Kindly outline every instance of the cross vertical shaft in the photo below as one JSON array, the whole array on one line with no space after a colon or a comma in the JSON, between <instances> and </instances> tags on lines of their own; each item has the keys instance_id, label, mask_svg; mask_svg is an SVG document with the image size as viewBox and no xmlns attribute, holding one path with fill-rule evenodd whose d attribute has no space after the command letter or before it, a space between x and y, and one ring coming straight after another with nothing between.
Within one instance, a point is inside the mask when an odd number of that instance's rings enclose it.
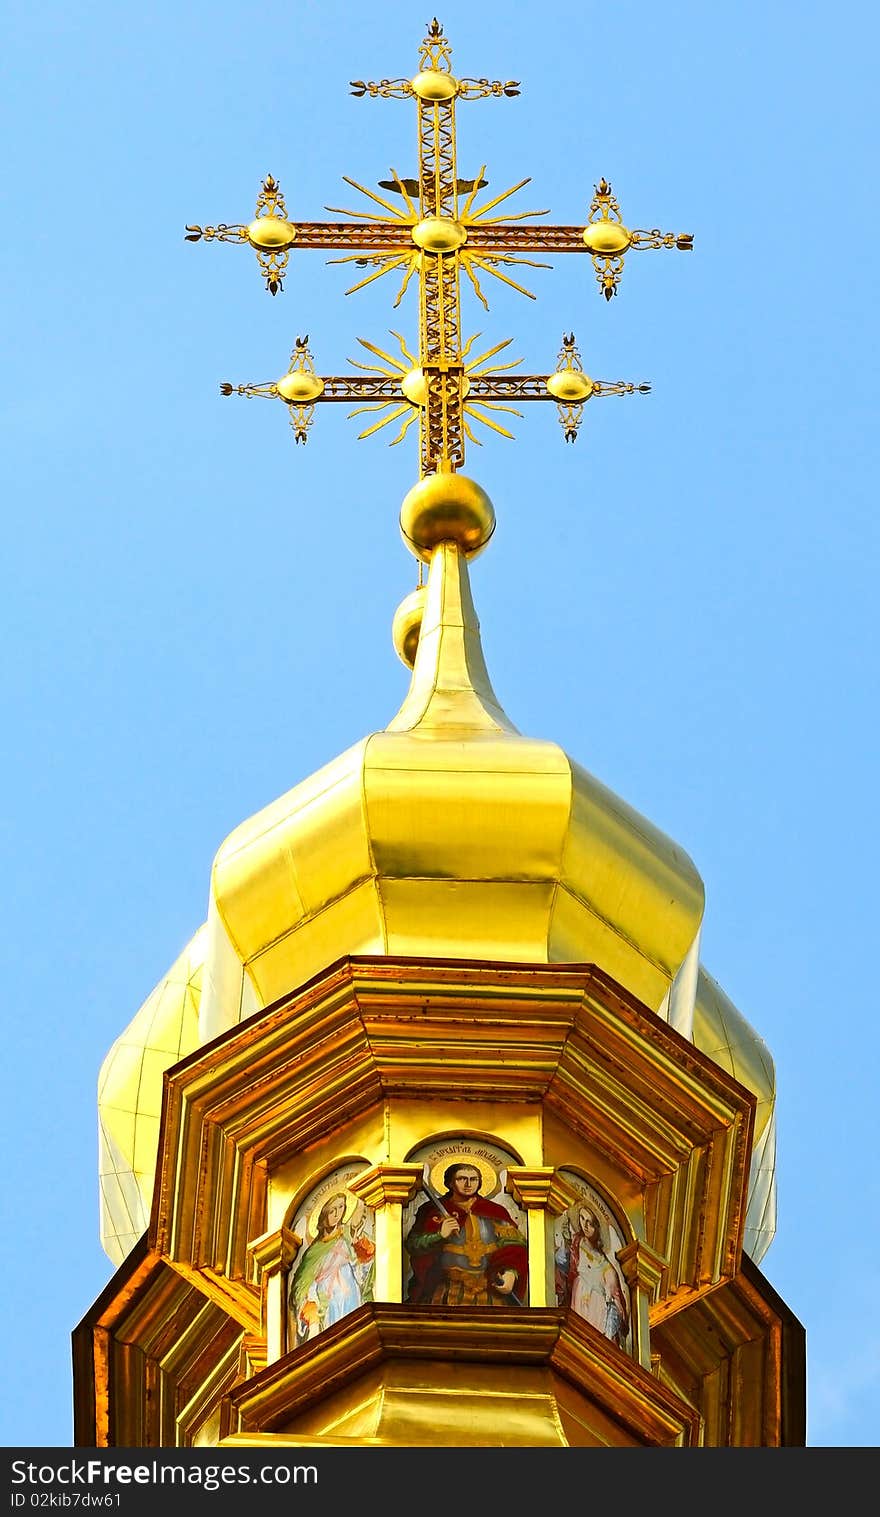
<instances>
[{"instance_id":1,"label":"cross vertical shaft","mask_svg":"<svg viewBox=\"0 0 880 1517\"><path fill-rule=\"evenodd\" d=\"M447 229L457 228L457 184L455 94L448 43L435 21L422 46L420 61L422 72L414 84L417 100L419 172L419 205L424 246L421 255L419 354L426 387L426 400L420 426L421 473L460 467L464 458L461 407L461 379L462 375L459 264L455 247L431 247L443 233L431 238L430 223L444 223ZM420 92L420 82L429 74L433 75L428 95ZM443 99L444 81L449 80L449 95Z\"/></svg>"}]
</instances>

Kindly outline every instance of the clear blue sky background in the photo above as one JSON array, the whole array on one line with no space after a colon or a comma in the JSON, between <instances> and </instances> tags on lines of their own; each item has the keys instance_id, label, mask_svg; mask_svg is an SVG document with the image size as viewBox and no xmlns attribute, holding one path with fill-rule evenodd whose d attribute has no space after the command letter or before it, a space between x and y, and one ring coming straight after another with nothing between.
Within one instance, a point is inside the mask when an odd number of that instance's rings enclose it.
<instances>
[{"instance_id":1,"label":"clear blue sky background","mask_svg":"<svg viewBox=\"0 0 880 1517\"><path fill-rule=\"evenodd\" d=\"M5 995L2 1443L48 1447L72 1441L70 1333L112 1274L97 1240L95 1080L105 1051L205 917L210 860L235 824L394 715L407 681L390 645L390 618L415 576L396 529L399 500L416 475L415 447L358 442L341 406L321 410L307 448L295 447L280 403L219 398L218 382L278 378L297 334L307 332L323 372L341 372L359 334L382 344L391 325L415 335L414 299L392 314L390 278L346 300L347 272L310 253L295 257L283 296L267 296L250 249L183 242L185 222L249 221L262 176L279 177L292 219L322 219L324 203L352 205L343 172L368 183L416 168L413 106L350 97L349 79L414 74L429 7L322 0L274 10L217 0L135 6L7 3L3 47L2 417L5 523L2 603ZM496 503L498 532L471 576L495 689L520 730L554 740L689 850L707 883L703 960L772 1048L779 1084L779 1229L762 1269L807 1328L810 1444L876 1445L880 1404L877 1117L877 391L876 6L857 4L621 0L556 7L448 2L440 9L460 73L522 80L520 98L467 103L459 111L461 173L486 163L494 191L532 174L518 205L582 223L597 178L610 178L630 225L694 232L695 252L630 255L618 298L606 307L585 257L531 272L535 303L494 284L488 317L466 294L466 322L492 343L512 335L527 372L550 368L563 330L573 329L594 376L652 381L652 396L591 402L576 446L564 446L552 406L527 408L515 444L491 437L467 461Z\"/></svg>"}]
</instances>

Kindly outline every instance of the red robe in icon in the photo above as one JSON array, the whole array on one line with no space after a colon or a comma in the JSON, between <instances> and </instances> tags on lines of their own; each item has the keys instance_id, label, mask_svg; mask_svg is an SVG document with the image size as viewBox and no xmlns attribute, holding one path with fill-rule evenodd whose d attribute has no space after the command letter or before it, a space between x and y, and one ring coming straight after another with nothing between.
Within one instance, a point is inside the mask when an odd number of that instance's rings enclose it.
<instances>
[{"instance_id":1,"label":"red robe in icon","mask_svg":"<svg viewBox=\"0 0 880 1517\"><path fill-rule=\"evenodd\" d=\"M406 1297L413 1304L490 1305L526 1305L528 1282L527 1242L508 1211L500 1205L479 1196L464 1204L448 1193L442 1197L442 1206L459 1221L459 1232L444 1240L439 1233L444 1216L435 1202L429 1201L420 1206L405 1242L413 1270ZM512 1268L516 1276L512 1294L497 1290L498 1276Z\"/></svg>"}]
</instances>

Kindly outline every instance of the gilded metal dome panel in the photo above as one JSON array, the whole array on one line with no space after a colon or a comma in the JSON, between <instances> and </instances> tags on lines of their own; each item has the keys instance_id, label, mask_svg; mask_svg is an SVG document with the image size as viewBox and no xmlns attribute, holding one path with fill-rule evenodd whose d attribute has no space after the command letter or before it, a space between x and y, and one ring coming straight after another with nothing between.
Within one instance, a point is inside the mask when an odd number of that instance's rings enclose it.
<instances>
[{"instance_id":1,"label":"gilded metal dome panel","mask_svg":"<svg viewBox=\"0 0 880 1517\"><path fill-rule=\"evenodd\" d=\"M207 933L202 926L149 996L104 1059L98 1079L100 1223L101 1245L116 1264L124 1259L147 1225L154 1182L164 1071L199 1045L198 1016Z\"/></svg>"},{"instance_id":2,"label":"gilded metal dome panel","mask_svg":"<svg viewBox=\"0 0 880 1517\"><path fill-rule=\"evenodd\" d=\"M213 869L212 896L229 941L264 1004L321 968L320 954L379 952L539 961L597 961L657 1010L699 930L703 906L702 882L687 854L551 743L518 734L497 700L485 667L464 556L453 543L443 543L433 554L421 633L409 691L395 719L237 829L220 848ZM239 1006L217 1007L209 1032L238 1021Z\"/></svg>"}]
</instances>

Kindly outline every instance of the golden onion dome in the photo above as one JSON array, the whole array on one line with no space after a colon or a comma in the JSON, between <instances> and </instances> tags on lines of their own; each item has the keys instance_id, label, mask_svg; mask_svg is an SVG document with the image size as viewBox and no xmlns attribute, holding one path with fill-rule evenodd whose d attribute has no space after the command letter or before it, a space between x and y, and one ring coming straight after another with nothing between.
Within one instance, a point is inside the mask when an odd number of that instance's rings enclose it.
<instances>
[{"instance_id":1,"label":"golden onion dome","mask_svg":"<svg viewBox=\"0 0 880 1517\"><path fill-rule=\"evenodd\" d=\"M744 1235L744 1249L758 1263L768 1248L776 1230L776 1164L775 1067L769 1049L711 975L700 965L697 982L693 1017L692 1042L757 1097L754 1126L747 1208Z\"/></svg>"},{"instance_id":2,"label":"golden onion dome","mask_svg":"<svg viewBox=\"0 0 880 1517\"><path fill-rule=\"evenodd\" d=\"M100 1223L101 1245L114 1263L121 1263L146 1228L150 1210L158 1145L164 1071L199 1046L199 1010L207 935L203 924L147 998L123 1033L116 1040L103 1061L98 1080Z\"/></svg>"},{"instance_id":3,"label":"golden onion dome","mask_svg":"<svg viewBox=\"0 0 880 1517\"><path fill-rule=\"evenodd\" d=\"M472 482L451 475L411 491L401 515L401 529L413 552L430 561L427 585L405 599L395 617L392 641L412 671L409 690L395 718L235 829L217 851L212 870L208 918L106 1056L99 1081L102 1243L116 1263L127 1254L147 1223L154 1178L164 1071L196 1047L281 997L345 955L384 955L539 963L597 963L755 1094L757 1101L744 1244L754 1261L761 1260L775 1229L774 1065L765 1045L698 961L704 887L688 855L551 742L522 736L501 708L485 668L466 562L485 545L495 523L490 501Z\"/></svg>"},{"instance_id":4,"label":"golden onion dome","mask_svg":"<svg viewBox=\"0 0 880 1517\"><path fill-rule=\"evenodd\" d=\"M695 949L703 910L703 883L686 853L551 742L522 736L503 711L488 679L468 579L465 546L446 539L432 550L423 618L409 691L399 712L383 731L375 732L237 828L220 847L213 865L208 920L209 942L200 1026L201 1038L211 1038L345 954L380 954L529 962L596 962L648 1005L676 1020L668 1005L676 977ZM459 493L466 512L477 499L466 486Z\"/></svg>"}]
</instances>

